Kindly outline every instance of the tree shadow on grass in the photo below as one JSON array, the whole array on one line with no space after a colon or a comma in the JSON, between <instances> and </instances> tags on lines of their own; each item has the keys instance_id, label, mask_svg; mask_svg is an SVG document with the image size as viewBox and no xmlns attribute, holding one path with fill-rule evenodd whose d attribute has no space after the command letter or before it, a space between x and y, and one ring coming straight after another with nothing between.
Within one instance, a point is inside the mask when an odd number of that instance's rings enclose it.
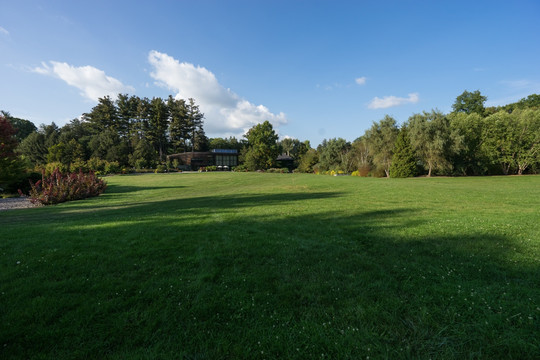
<instances>
[{"instance_id":1,"label":"tree shadow on grass","mask_svg":"<svg viewBox=\"0 0 540 360\"><path fill-rule=\"evenodd\" d=\"M313 358L322 355L331 358L406 358L497 358L503 355L515 358L535 358L538 353L538 284L539 266L514 262L514 255L528 250L513 238L481 232L469 233L454 228L441 235L426 232L426 218L409 208L368 211L353 208L340 211L317 210L321 202L340 198L337 192L307 193L253 194L198 197L134 204L117 209L104 209L82 226L85 214L65 214L50 221L63 222L54 235L45 233L40 239L26 239L28 256L21 251L19 261L29 264L27 270L4 274L6 312L2 319L4 324L18 323L22 326L5 326L0 335L9 345L3 351L22 356L73 354L75 342L79 356L134 357L149 353L162 358ZM9 292L8 288L20 289L18 293Z\"/></svg>"}]
</instances>

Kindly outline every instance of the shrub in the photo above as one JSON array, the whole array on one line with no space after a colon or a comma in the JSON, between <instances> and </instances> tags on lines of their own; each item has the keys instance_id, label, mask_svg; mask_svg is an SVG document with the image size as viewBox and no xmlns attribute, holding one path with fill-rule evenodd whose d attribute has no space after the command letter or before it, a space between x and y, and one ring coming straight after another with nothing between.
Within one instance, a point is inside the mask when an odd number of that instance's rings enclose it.
<instances>
[{"instance_id":1,"label":"shrub","mask_svg":"<svg viewBox=\"0 0 540 360\"><path fill-rule=\"evenodd\" d=\"M167 171L167 167L165 165L161 165L161 164L157 166L154 172L157 173L165 173Z\"/></svg>"},{"instance_id":2,"label":"shrub","mask_svg":"<svg viewBox=\"0 0 540 360\"><path fill-rule=\"evenodd\" d=\"M93 157L87 161L87 167L91 170L95 172L99 171L100 172L104 172L105 170L106 161L96 157Z\"/></svg>"},{"instance_id":3,"label":"shrub","mask_svg":"<svg viewBox=\"0 0 540 360\"><path fill-rule=\"evenodd\" d=\"M267 170L266 171L266 172L271 173L289 173L289 169L285 167L283 168L271 168Z\"/></svg>"},{"instance_id":4,"label":"shrub","mask_svg":"<svg viewBox=\"0 0 540 360\"><path fill-rule=\"evenodd\" d=\"M247 172L248 170L248 169L244 164L240 164L242 165L239 165L235 167L234 167L233 171L236 172Z\"/></svg>"},{"instance_id":5,"label":"shrub","mask_svg":"<svg viewBox=\"0 0 540 360\"><path fill-rule=\"evenodd\" d=\"M69 171L69 166L61 163L59 162L50 162L45 165L45 176L49 176L51 175L57 170L63 173L68 173Z\"/></svg>"},{"instance_id":6,"label":"shrub","mask_svg":"<svg viewBox=\"0 0 540 360\"><path fill-rule=\"evenodd\" d=\"M81 170L79 173L63 174L56 168L51 175L47 177L43 174L43 179L31 184L30 195L32 203L40 203L44 205L48 205L97 196L104 192L107 186L105 182L97 177L92 171L85 175Z\"/></svg>"},{"instance_id":7,"label":"shrub","mask_svg":"<svg viewBox=\"0 0 540 360\"><path fill-rule=\"evenodd\" d=\"M368 165L363 165L365 166L361 166L358 170L358 176L365 177L367 177L369 174L371 170L371 167Z\"/></svg>"},{"instance_id":8,"label":"shrub","mask_svg":"<svg viewBox=\"0 0 540 360\"><path fill-rule=\"evenodd\" d=\"M42 174L37 172L30 172L26 174L25 173L24 179L18 183L16 188L17 189L13 190L16 194L17 190L19 193L28 194L31 189L31 184L32 184L42 179Z\"/></svg>"},{"instance_id":9,"label":"shrub","mask_svg":"<svg viewBox=\"0 0 540 360\"><path fill-rule=\"evenodd\" d=\"M117 161L107 162L106 160L105 164L104 171L106 174L115 174L120 173L121 169L119 164Z\"/></svg>"},{"instance_id":10,"label":"shrub","mask_svg":"<svg viewBox=\"0 0 540 360\"><path fill-rule=\"evenodd\" d=\"M81 171L81 170L86 173L87 172L90 170L86 161L82 160L77 160L73 162L72 162L70 166L70 171L71 173L75 173Z\"/></svg>"}]
</instances>

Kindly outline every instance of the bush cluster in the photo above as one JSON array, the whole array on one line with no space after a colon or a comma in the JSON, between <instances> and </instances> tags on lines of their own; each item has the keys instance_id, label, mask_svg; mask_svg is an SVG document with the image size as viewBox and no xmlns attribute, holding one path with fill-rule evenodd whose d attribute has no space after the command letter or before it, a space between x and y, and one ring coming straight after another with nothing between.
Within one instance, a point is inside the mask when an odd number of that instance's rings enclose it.
<instances>
[{"instance_id":1,"label":"bush cluster","mask_svg":"<svg viewBox=\"0 0 540 360\"><path fill-rule=\"evenodd\" d=\"M329 170L322 173L325 175L337 176L338 175L343 175L347 174L347 173L341 170Z\"/></svg>"},{"instance_id":2,"label":"bush cluster","mask_svg":"<svg viewBox=\"0 0 540 360\"><path fill-rule=\"evenodd\" d=\"M283 168L271 168L266 170L267 173L289 173L289 169L285 167Z\"/></svg>"},{"instance_id":3,"label":"bush cluster","mask_svg":"<svg viewBox=\"0 0 540 360\"><path fill-rule=\"evenodd\" d=\"M77 173L70 173L64 174L57 168L47 177L43 171L42 180L38 180L35 184L31 182L31 188L29 192L32 203L40 203L44 205L48 205L60 203L73 200L77 200L97 196L104 192L107 186L106 182L99 178L91 171L88 173L83 173L82 170Z\"/></svg>"},{"instance_id":4,"label":"bush cluster","mask_svg":"<svg viewBox=\"0 0 540 360\"><path fill-rule=\"evenodd\" d=\"M163 173L167 172L167 167L164 165L158 165L155 170L154 172L157 174L158 173Z\"/></svg>"}]
</instances>

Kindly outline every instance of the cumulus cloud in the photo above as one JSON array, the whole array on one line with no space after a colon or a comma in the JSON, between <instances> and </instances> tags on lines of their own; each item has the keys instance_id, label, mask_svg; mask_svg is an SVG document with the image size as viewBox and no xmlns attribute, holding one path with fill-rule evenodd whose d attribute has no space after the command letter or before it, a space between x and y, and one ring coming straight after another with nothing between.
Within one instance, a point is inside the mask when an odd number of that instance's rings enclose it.
<instances>
[{"instance_id":1,"label":"cumulus cloud","mask_svg":"<svg viewBox=\"0 0 540 360\"><path fill-rule=\"evenodd\" d=\"M222 86L212 72L205 68L184 62L180 62L167 54L152 50L149 54L148 59L153 68L150 75L155 79L158 84L176 92L176 98L188 99L193 98L200 107L201 111L205 114L205 131L209 133L224 136L234 135L238 136L243 134L253 126L266 120L270 121L275 127L288 122L284 113L275 114L263 105L256 105L241 97L229 89Z\"/></svg>"},{"instance_id":2,"label":"cumulus cloud","mask_svg":"<svg viewBox=\"0 0 540 360\"><path fill-rule=\"evenodd\" d=\"M416 103L419 101L419 97L418 93L409 93L407 98L392 96L386 96L382 98L376 97L372 100L368 106L368 108L373 109L381 109L393 107L402 105L407 104Z\"/></svg>"},{"instance_id":3,"label":"cumulus cloud","mask_svg":"<svg viewBox=\"0 0 540 360\"><path fill-rule=\"evenodd\" d=\"M69 85L77 88L82 91L80 95L96 102L101 97L108 95L114 98L120 93L135 91L132 87L124 85L118 80L105 74L105 72L94 67L90 66L75 67L64 62L60 62L50 61L50 64L42 63L42 66L34 68L33 71L39 74L53 76L59 78L64 81Z\"/></svg>"},{"instance_id":4,"label":"cumulus cloud","mask_svg":"<svg viewBox=\"0 0 540 360\"><path fill-rule=\"evenodd\" d=\"M355 79L356 84L361 85L365 85L366 83L367 78L365 77L360 77Z\"/></svg>"}]
</instances>

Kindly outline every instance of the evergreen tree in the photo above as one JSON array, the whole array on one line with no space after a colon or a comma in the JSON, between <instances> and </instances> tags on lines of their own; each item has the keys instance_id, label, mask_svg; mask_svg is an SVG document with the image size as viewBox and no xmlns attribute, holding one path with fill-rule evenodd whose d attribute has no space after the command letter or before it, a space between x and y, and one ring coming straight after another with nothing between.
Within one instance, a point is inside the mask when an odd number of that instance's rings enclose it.
<instances>
[{"instance_id":1,"label":"evergreen tree","mask_svg":"<svg viewBox=\"0 0 540 360\"><path fill-rule=\"evenodd\" d=\"M176 99L171 96L169 96L167 103L170 118L169 123L169 134L170 142L172 146L173 152L183 152L187 151L186 144L186 138L188 138L187 129L187 122L186 105L184 99Z\"/></svg>"},{"instance_id":2,"label":"evergreen tree","mask_svg":"<svg viewBox=\"0 0 540 360\"><path fill-rule=\"evenodd\" d=\"M400 130L394 146L394 151L392 161L390 168L390 177L395 178L401 178L414 177L416 174L416 159L409 138L407 129L404 125Z\"/></svg>"},{"instance_id":3,"label":"evergreen tree","mask_svg":"<svg viewBox=\"0 0 540 360\"><path fill-rule=\"evenodd\" d=\"M150 103L150 112L149 123L150 127L146 137L154 147L158 153L161 161L165 160L166 151L168 144L167 133L169 125L169 110L166 103L160 98L153 98Z\"/></svg>"}]
</instances>

